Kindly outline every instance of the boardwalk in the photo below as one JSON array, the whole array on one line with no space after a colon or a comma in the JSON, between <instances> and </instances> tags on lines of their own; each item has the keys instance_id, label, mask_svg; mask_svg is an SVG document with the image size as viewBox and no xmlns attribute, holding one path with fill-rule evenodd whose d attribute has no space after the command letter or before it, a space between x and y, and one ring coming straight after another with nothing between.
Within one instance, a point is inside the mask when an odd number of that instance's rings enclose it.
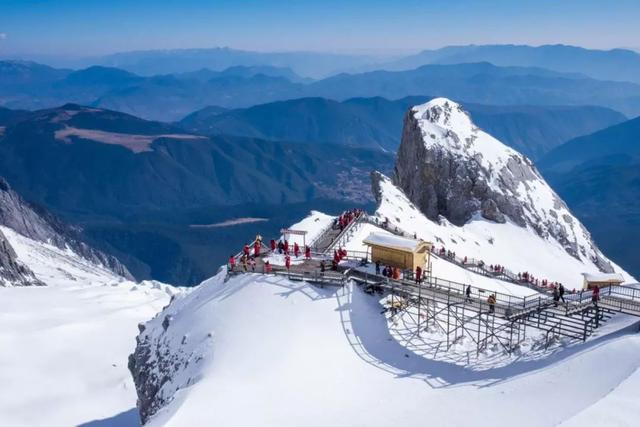
<instances>
[{"instance_id":1,"label":"boardwalk","mask_svg":"<svg viewBox=\"0 0 640 427\"><path fill-rule=\"evenodd\" d=\"M522 328L530 327L544 331L548 336L555 335L584 340L598 327L617 312L640 317L640 287L615 286L602 289L599 301L592 301L592 291L565 294L566 303L555 302L550 295L543 293L525 297L514 296L430 276L419 284L410 279L393 280L380 275L373 274L364 268L350 267L340 263L336 271L330 270L333 249L346 245L359 224L366 222L378 225L363 213L342 229L330 226L313 243L312 259L295 258L292 254L292 265L288 271L281 263L283 255L271 253L270 248L263 245L258 257L254 257L255 270L248 263L246 272L266 273L265 260L272 259L270 274L284 276L293 281L303 281L319 285L344 286L350 279L368 291L380 291L397 297L404 302L393 309L411 306L439 306L438 313L446 313L447 342L452 316L456 324L453 330L461 329L467 331L473 329L479 349L490 338L496 338L509 352L514 347L513 335L517 333L516 346L519 341ZM463 263L455 258L442 257L446 260L476 273L521 285L530 286L512 278L509 274L496 275L487 270L477 271L481 266L473 262ZM245 269L238 263L233 274L245 273ZM495 304L488 304L489 295L495 296ZM322 273L320 264L324 259L326 268ZM364 257L360 254L352 255L350 259ZM437 321L437 313L430 317ZM395 235L403 233L394 229ZM241 253L235 257L240 261ZM250 247L253 254L253 241Z\"/></svg>"}]
</instances>

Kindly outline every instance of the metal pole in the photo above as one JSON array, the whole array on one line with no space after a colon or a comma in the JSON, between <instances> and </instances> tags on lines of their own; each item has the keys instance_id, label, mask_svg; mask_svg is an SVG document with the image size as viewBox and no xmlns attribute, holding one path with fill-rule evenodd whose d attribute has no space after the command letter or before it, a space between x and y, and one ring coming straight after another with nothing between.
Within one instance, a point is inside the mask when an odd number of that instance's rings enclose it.
<instances>
[{"instance_id":1,"label":"metal pole","mask_svg":"<svg viewBox=\"0 0 640 427\"><path fill-rule=\"evenodd\" d=\"M477 339L477 357L479 356L480 346L480 337L481 321L482 305L482 301L480 301L480 305L478 315L478 320Z\"/></svg>"},{"instance_id":2,"label":"metal pole","mask_svg":"<svg viewBox=\"0 0 640 427\"><path fill-rule=\"evenodd\" d=\"M450 299L450 295L448 293L447 296L447 349L449 349L449 343L450 323L450 313L451 307L449 303Z\"/></svg>"},{"instance_id":3,"label":"metal pole","mask_svg":"<svg viewBox=\"0 0 640 427\"><path fill-rule=\"evenodd\" d=\"M417 336L420 337L420 329L421 323L420 319L421 313L421 286L419 282L418 285L418 313L417 332Z\"/></svg>"}]
</instances>

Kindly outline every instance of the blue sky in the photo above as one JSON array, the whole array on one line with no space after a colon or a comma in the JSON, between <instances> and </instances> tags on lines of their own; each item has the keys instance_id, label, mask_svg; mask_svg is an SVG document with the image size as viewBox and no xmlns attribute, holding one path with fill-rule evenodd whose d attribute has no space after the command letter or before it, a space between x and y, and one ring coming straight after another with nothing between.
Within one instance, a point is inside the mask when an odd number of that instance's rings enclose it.
<instances>
[{"instance_id":1,"label":"blue sky","mask_svg":"<svg viewBox=\"0 0 640 427\"><path fill-rule=\"evenodd\" d=\"M177 1L119 0L102 1L90 0L0 0L0 54L33 54L88 55L130 50L224 46L255 50L304 50L346 52L406 52L455 44L515 43L530 44L562 43L597 48L627 47L640 48L640 0L445 0L349 1L327 0L322 1L188 0Z\"/></svg>"}]
</instances>

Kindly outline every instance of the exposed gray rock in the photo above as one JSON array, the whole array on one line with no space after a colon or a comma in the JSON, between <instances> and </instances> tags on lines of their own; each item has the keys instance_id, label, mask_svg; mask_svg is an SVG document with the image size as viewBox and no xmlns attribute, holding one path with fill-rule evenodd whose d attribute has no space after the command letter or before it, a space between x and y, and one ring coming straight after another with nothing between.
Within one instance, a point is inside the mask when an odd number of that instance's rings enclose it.
<instances>
[{"instance_id":1,"label":"exposed gray rock","mask_svg":"<svg viewBox=\"0 0 640 427\"><path fill-rule=\"evenodd\" d=\"M132 375L136 388L138 398L137 405L141 419L143 424L173 399L173 395L165 393L164 386L175 380L176 374L188 367L191 362L198 363L202 360L181 347L187 342L184 335L181 341L182 346L177 347L172 343L170 334L166 333L171 321L172 315L164 315L161 323L162 333L155 336L155 331L142 328L140 333L136 338L136 350L129 356L128 367ZM156 319L163 313L159 313Z\"/></svg>"},{"instance_id":2,"label":"exposed gray rock","mask_svg":"<svg viewBox=\"0 0 640 427\"><path fill-rule=\"evenodd\" d=\"M405 117L401 144L399 148L392 182L402 189L411 202L431 220L436 221L442 216L455 225L461 226L479 215L488 220L503 223L508 220L522 227L529 227L542 237L556 239L573 257L594 262L601 271L609 272L613 270L592 240L587 230L570 212L566 205L547 184L529 159L477 128L459 104L443 98L437 98L423 105L412 108Z\"/></svg>"},{"instance_id":3,"label":"exposed gray rock","mask_svg":"<svg viewBox=\"0 0 640 427\"><path fill-rule=\"evenodd\" d=\"M0 229L0 286L21 286L44 285L44 283L37 279L32 271L26 266L20 263L17 259L16 253ZM4 183L0 180L0 186Z\"/></svg>"},{"instance_id":4,"label":"exposed gray rock","mask_svg":"<svg viewBox=\"0 0 640 427\"><path fill-rule=\"evenodd\" d=\"M12 229L18 233L33 240L50 244L62 249L70 249L80 256L95 264L102 265L115 273L129 279L133 278L125 266L114 257L97 250L82 241L81 229L67 225L49 212L37 206L30 204L24 200L13 190L5 179L0 176L0 224Z\"/></svg>"},{"instance_id":5,"label":"exposed gray rock","mask_svg":"<svg viewBox=\"0 0 640 427\"><path fill-rule=\"evenodd\" d=\"M481 213L484 218L498 223L505 223L506 219L504 215L500 211L496 203L493 199L487 199L482 202L481 209Z\"/></svg>"}]
</instances>

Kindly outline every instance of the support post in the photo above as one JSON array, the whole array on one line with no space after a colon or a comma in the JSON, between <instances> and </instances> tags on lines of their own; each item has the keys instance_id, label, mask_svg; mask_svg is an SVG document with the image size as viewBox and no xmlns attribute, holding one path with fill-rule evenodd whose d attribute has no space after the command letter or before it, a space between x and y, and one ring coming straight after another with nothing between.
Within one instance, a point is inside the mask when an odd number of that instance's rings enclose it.
<instances>
[{"instance_id":1,"label":"support post","mask_svg":"<svg viewBox=\"0 0 640 427\"><path fill-rule=\"evenodd\" d=\"M449 349L450 337L449 339L450 329L450 313L451 309L450 302L450 297L448 293L447 296L447 350Z\"/></svg>"},{"instance_id":2,"label":"support post","mask_svg":"<svg viewBox=\"0 0 640 427\"><path fill-rule=\"evenodd\" d=\"M422 284L418 283L418 311L417 330L417 336L420 337L420 332L421 322L420 318L421 314L421 285Z\"/></svg>"}]
</instances>

